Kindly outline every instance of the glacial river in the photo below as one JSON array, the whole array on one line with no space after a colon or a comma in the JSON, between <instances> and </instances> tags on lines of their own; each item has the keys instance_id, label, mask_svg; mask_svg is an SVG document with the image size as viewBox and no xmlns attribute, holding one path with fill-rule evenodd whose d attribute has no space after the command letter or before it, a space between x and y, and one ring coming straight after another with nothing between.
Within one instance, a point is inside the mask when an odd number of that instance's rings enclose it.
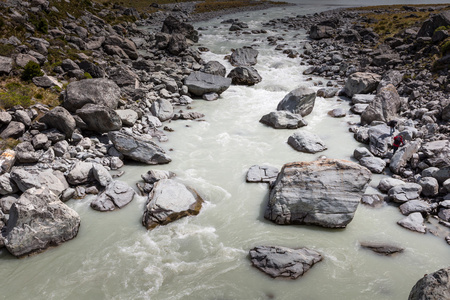
<instances>
[{"instance_id":1,"label":"glacial river","mask_svg":"<svg viewBox=\"0 0 450 300\"><path fill-rule=\"evenodd\" d=\"M205 28L198 44L211 50L203 55L206 61L217 60L223 63L229 72L232 68L223 58L234 48L252 45L259 51L258 63L255 67L263 78L262 82L252 87L231 86L217 101L194 100L192 110L206 114L204 121L175 121L165 124L175 130L167 133L170 140L160 146L174 150L169 152L173 162L161 166L127 165L122 179L133 186L141 180L140 175L151 169L171 170L177 174L179 180L196 189L206 202L199 215L148 231L140 224L146 199L138 196L123 209L101 214L89 208L90 198L66 202L81 215L81 228L76 238L58 247L37 255L18 260L0 249L0 299L138 299L170 300L180 299L310 299L343 299L407 299L412 286L425 274L450 265L450 249L442 237L412 232L395 224L403 217L397 208L389 205L376 209L360 205L353 220L346 229L332 230L311 226L280 226L263 219L269 188L266 184L245 183L246 171L253 165L268 165L280 168L287 162L316 160L319 154L303 154L292 149L286 141L296 130L276 130L259 123L261 116L275 110L278 103L287 93L301 85L314 87L313 83L323 79L306 80L299 59L291 59L267 44L268 35L282 35L289 47L299 49L306 36L304 32L269 32L265 34L236 36L228 31L229 25L220 24L221 20L233 17L248 23L250 29L262 29L261 23L277 17L312 13L344 4L357 5L356 1L340 1L328 6L331 1L316 1L312 4L229 16L195 25ZM325 259L296 281L273 279L251 266L247 251L258 245L277 245L295 248L308 247L321 253ZM317 133L329 148L321 154L331 158L350 159L354 149L360 145L348 131L348 122L358 122L359 117L352 115L339 119L332 118L326 113L333 108L349 109L349 103L335 98L329 99L317 98L314 110L306 119L309 125L301 129ZM404 253L391 257L380 256L359 246L364 241L395 243L405 248ZM368 1L364 4L387 4L387 1ZM375 186L382 176L375 176L370 186Z\"/></svg>"}]
</instances>

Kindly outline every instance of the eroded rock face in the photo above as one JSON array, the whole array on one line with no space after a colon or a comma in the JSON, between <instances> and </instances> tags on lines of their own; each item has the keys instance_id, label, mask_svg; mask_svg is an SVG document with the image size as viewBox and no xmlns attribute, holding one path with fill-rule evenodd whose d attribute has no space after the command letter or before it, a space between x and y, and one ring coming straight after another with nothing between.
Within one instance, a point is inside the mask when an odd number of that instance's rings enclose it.
<instances>
[{"instance_id":1,"label":"eroded rock face","mask_svg":"<svg viewBox=\"0 0 450 300\"><path fill-rule=\"evenodd\" d=\"M387 122L392 119L396 118L401 106L402 102L400 97L396 89L392 84L388 84L380 89L374 99L364 111L361 116L361 125L369 124L374 121L380 121Z\"/></svg>"},{"instance_id":2,"label":"eroded rock face","mask_svg":"<svg viewBox=\"0 0 450 300\"><path fill-rule=\"evenodd\" d=\"M45 187L37 189L33 188L25 191L19 199L11 207L9 220L4 235L6 248L11 254L17 257L22 257L33 253L40 252L50 247L56 246L75 237L77 235L80 224L80 217L75 211L66 205L52 192Z\"/></svg>"},{"instance_id":3,"label":"eroded rock face","mask_svg":"<svg viewBox=\"0 0 450 300\"><path fill-rule=\"evenodd\" d=\"M278 246L274 247L264 246L258 246L249 251L250 258L254 266L272 277L283 277L293 279L295 279L307 272L312 266L322 260L321 254L315 251L306 248L296 249L292 249Z\"/></svg>"},{"instance_id":4,"label":"eroded rock face","mask_svg":"<svg viewBox=\"0 0 450 300\"><path fill-rule=\"evenodd\" d=\"M408 300L435 300L450 299L450 266L439 270L433 273L426 275L417 282L412 289L408 298Z\"/></svg>"},{"instance_id":5,"label":"eroded rock face","mask_svg":"<svg viewBox=\"0 0 450 300\"><path fill-rule=\"evenodd\" d=\"M96 210L101 211L110 211L115 209L116 207L121 208L123 207L132 201L135 195L135 192L129 185L122 181L114 180L108 184L103 192L99 194L95 200L91 202L91 207Z\"/></svg>"},{"instance_id":6,"label":"eroded rock face","mask_svg":"<svg viewBox=\"0 0 450 300\"><path fill-rule=\"evenodd\" d=\"M371 178L371 172L366 168L355 163L343 160L324 159L311 162L297 162L284 165L269 195L269 201L265 213L265 218L279 224L300 224L317 225L332 228L343 228L352 220L361 198Z\"/></svg>"},{"instance_id":7,"label":"eroded rock face","mask_svg":"<svg viewBox=\"0 0 450 300\"><path fill-rule=\"evenodd\" d=\"M184 217L198 214L202 206L203 200L195 191L172 179L162 179L157 181L148 197L148 202L145 208L142 223L148 229L152 229L160 225L165 225Z\"/></svg>"},{"instance_id":8,"label":"eroded rock face","mask_svg":"<svg viewBox=\"0 0 450 300\"><path fill-rule=\"evenodd\" d=\"M251 66L256 64L257 62L257 57L259 53L257 50L249 48L238 48L231 54L230 59L230 63L234 66Z\"/></svg>"},{"instance_id":9,"label":"eroded rock face","mask_svg":"<svg viewBox=\"0 0 450 300\"><path fill-rule=\"evenodd\" d=\"M381 76L377 74L372 73L368 73L356 72L349 76L346 82L344 89L345 94L351 97L356 94L367 94L375 90L381 80Z\"/></svg>"},{"instance_id":10,"label":"eroded rock face","mask_svg":"<svg viewBox=\"0 0 450 300\"><path fill-rule=\"evenodd\" d=\"M295 114L299 114L303 117L310 114L314 107L315 103L316 95L315 91L307 87L301 87L292 91L283 98L278 104L277 109L279 111L285 110Z\"/></svg>"},{"instance_id":11,"label":"eroded rock face","mask_svg":"<svg viewBox=\"0 0 450 300\"><path fill-rule=\"evenodd\" d=\"M77 115L87 124L87 129L100 133L104 133L115 130L119 130L122 126L122 122L120 116L112 109L106 106L102 105L87 104L82 108L77 110Z\"/></svg>"}]
</instances>

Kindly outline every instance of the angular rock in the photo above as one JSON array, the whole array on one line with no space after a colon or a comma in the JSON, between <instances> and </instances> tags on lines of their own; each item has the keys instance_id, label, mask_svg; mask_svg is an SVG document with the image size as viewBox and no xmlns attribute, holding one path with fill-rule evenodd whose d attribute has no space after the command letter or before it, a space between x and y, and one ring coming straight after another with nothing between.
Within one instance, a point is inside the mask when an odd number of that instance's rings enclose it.
<instances>
[{"instance_id":1,"label":"angular rock","mask_svg":"<svg viewBox=\"0 0 450 300\"><path fill-rule=\"evenodd\" d=\"M104 166L99 164L94 163L92 169L91 169L93 177L94 177L101 186L105 187L109 185L113 180L112 176Z\"/></svg>"},{"instance_id":2,"label":"angular rock","mask_svg":"<svg viewBox=\"0 0 450 300\"><path fill-rule=\"evenodd\" d=\"M112 109L116 109L117 107L120 96L120 89L114 81L107 79L86 79L81 81L71 82L63 93L63 105L68 111L73 112L81 108L86 104L92 104L103 105Z\"/></svg>"},{"instance_id":3,"label":"angular rock","mask_svg":"<svg viewBox=\"0 0 450 300\"><path fill-rule=\"evenodd\" d=\"M406 184L398 185L393 187L388 191L388 195L391 201L398 203L403 203L412 200L416 200L420 198L420 194L422 190L422 188L419 184L413 183L404 183Z\"/></svg>"},{"instance_id":4,"label":"angular rock","mask_svg":"<svg viewBox=\"0 0 450 300\"><path fill-rule=\"evenodd\" d=\"M382 159L377 157L364 157L359 160L359 163L363 166L367 168L372 172L377 174L381 174L386 166L386 162Z\"/></svg>"},{"instance_id":5,"label":"angular rock","mask_svg":"<svg viewBox=\"0 0 450 300\"><path fill-rule=\"evenodd\" d=\"M234 51L233 52L230 57L230 62L232 66L252 66L256 64L257 62L257 57L259 53L258 51L250 48L239 48Z\"/></svg>"},{"instance_id":6,"label":"angular rock","mask_svg":"<svg viewBox=\"0 0 450 300\"><path fill-rule=\"evenodd\" d=\"M439 270L430 274L427 274L416 283L413 287L409 295L408 300L437 300L450 299L450 267L446 267Z\"/></svg>"},{"instance_id":7,"label":"angular rock","mask_svg":"<svg viewBox=\"0 0 450 300\"><path fill-rule=\"evenodd\" d=\"M51 191L44 187L39 189L33 188L25 191L15 204L11 207L9 220L4 233L6 249L12 254L17 257L22 257L34 253L41 252L50 247L56 246L75 237L77 235L80 224L80 216L72 209L66 205Z\"/></svg>"},{"instance_id":8,"label":"angular rock","mask_svg":"<svg viewBox=\"0 0 450 300\"><path fill-rule=\"evenodd\" d=\"M160 147L151 141L144 141L124 133L117 131L109 131L108 136L111 141L116 149L125 156L133 160L146 163L151 165L156 164L162 164L169 163L172 159L164 153L166 152Z\"/></svg>"},{"instance_id":9,"label":"angular rock","mask_svg":"<svg viewBox=\"0 0 450 300\"><path fill-rule=\"evenodd\" d=\"M206 73L219 76L225 77L226 75L226 68L220 62L216 61L209 61L204 65L203 72Z\"/></svg>"},{"instance_id":10,"label":"angular rock","mask_svg":"<svg viewBox=\"0 0 450 300\"><path fill-rule=\"evenodd\" d=\"M138 119L138 113L135 111L131 109L125 109L121 110L116 110L116 112L120 118L124 126L130 126L130 127L134 125Z\"/></svg>"},{"instance_id":11,"label":"angular rock","mask_svg":"<svg viewBox=\"0 0 450 300\"><path fill-rule=\"evenodd\" d=\"M0 194L3 195L8 195L13 194L19 191L19 190L17 187L17 186L11 178L11 177L10 173L5 173L1 175L0 176ZM3 211L4 213L8 213L4 210Z\"/></svg>"},{"instance_id":12,"label":"angular rock","mask_svg":"<svg viewBox=\"0 0 450 300\"><path fill-rule=\"evenodd\" d=\"M376 95L368 94L354 94L352 97L352 103L355 104L370 104L374 99Z\"/></svg>"},{"instance_id":13,"label":"angular rock","mask_svg":"<svg viewBox=\"0 0 450 300\"><path fill-rule=\"evenodd\" d=\"M133 200L135 192L127 183L117 180L113 180L106 186L105 191L98 195L96 200L91 203L91 207L98 211L114 210L116 205L118 208L122 208Z\"/></svg>"},{"instance_id":14,"label":"angular rock","mask_svg":"<svg viewBox=\"0 0 450 300\"><path fill-rule=\"evenodd\" d=\"M361 203L375 208L383 206L384 202L384 196L379 194L364 194L361 199Z\"/></svg>"},{"instance_id":15,"label":"angular rock","mask_svg":"<svg viewBox=\"0 0 450 300\"><path fill-rule=\"evenodd\" d=\"M379 243L369 242L361 242L360 244L362 248L366 248L383 255L390 256L404 251L404 248L393 245Z\"/></svg>"},{"instance_id":16,"label":"angular rock","mask_svg":"<svg viewBox=\"0 0 450 300\"><path fill-rule=\"evenodd\" d=\"M352 97L356 94L367 94L377 89L378 84L381 80L381 76L373 73L367 73L357 72L350 75L345 84L344 92L347 96Z\"/></svg>"},{"instance_id":17,"label":"angular rock","mask_svg":"<svg viewBox=\"0 0 450 300\"><path fill-rule=\"evenodd\" d=\"M186 216L197 215L200 211L203 201L199 195L195 191L172 179L163 179L156 182L151 192L148 197L148 201L145 208L142 223L148 229L152 229L160 225L165 225Z\"/></svg>"},{"instance_id":18,"label":"angular rock","mask_svg":"<svg viewBox=\"0 0 450 300\"><path fill-rule=\"evenodd\" d=\"M142 175L141 176L142 179L147 183L152 184L160 180L165 179L170 179L176 176L176 174L170 171L160 170L149 170L149 171Z\"/></svg>"},{"instance_id":19,"label":"angular rock","mask_svg":"<svg viewBox=\"0 0 450 300\"><path fill-rule=\"evenodd\" d=\"M412 231L415 231L421 233L425 233L426 231L426 227L423 223L424 219L421 214L422 213L416 212L409 215L405 218L397 222L399 225Z\"/></svg>"},{"instance_id":20,"label":"angular rock","mask_svg":"<svg viewBox=\"0 0 450 300\"><path fill-rule=\"evenodd\" d=\"M300 128L307 125L307 123L300 114L294 114L288 111L282 111L275 111L263 116L260 120L260 122L276 129L295 129Z\"/></svg>"},{"instance_id":21,"label":"angular rock","mask_svg":"<svg viewBox=\"0 0 450 300\"><path fill-rule=\"evenodd\" d=\"M239 85L244 85L251 86L256 84L262 81L262 78L257 71L257 70L252 67L246 66L240 66L231 70L227 77L232 79L232 84Z\"/></svg>"},{"instance_id":22,"label":"angular rock","mask_svg":"<svg viewBox=\"0 0 450 300\"><path fill-rule=\"evenodd\" d=\"M150 109L153 115L155 116L162 122L169 120L174 116L174 111L171 102L165 99L157 99L157 100L153 102L151 107Z\"/></svg>"},{"instance_id":23,"label":"angular rock","mask_svg":"<svg viewBox=\"0 0 450 300\"><path fill-rule=\"evenodd\" d=\"M436 178L430 177L422 177L417 183L421 185L422 187L422 195L426 196L427 197L433 197L437 195L439 191L439 183Z\"/></svg>"},{"instance_id":24,"label":"angular rock","mask_svg":"<svg viewBox=\"0 0 450 300\"><path fill-rule=\"evenodd\" d=\"M330 38L334 36L335 32L334 28L328 26L320 25L314 25L310 27L310 32L309 36L311 39L318 40L325 38Z\"/></svg>"},{"instance_id":25,"label":"angular rock","mask_svg":"<svg viewBox=\"0 0 450 300\"><path fill-rule=\"evenodd\" d=\"M432 208L431 207L426 201L420 200L410 200L410 201L403 203L399 208L402 214L404 215L408 215L412 213L417 212L424 214L426 214L430 212Z\"/></svg>"},{"instance_id":26,"label":"angular rock","mask_svg":"<svg viewBox=\"0 0 450 300\"><path fill-rule=\"evenodd\" d=\"M26 129L24 124L20 122L12 121L11 121L5 129L1 132L0 137L0 138L4 139L13 138L17 138L21 136L22 136Z\"/></svg>"},{"instance_id":27,"label":"angular rock","mask_svg":"<svg viewBox=\"0 0 450 300\"><path fill-rule=\"evenodd\" d=\"M57 129L66 135L67 138L71 137L76 127L76 122L72 115L66 109L61 106L58 106L53 109L49 111L43 116L41 117L40 122L44 123L48 126Z\"/></svg>"},{"instance_id":28,"label":"angular rock","mask_svg":"<svg viewBox=\"0 0 450 300\"><path fill-rule=\"evenodd\" d=\"M199 39L199 35L198 31L194 29L194 28L191 24L182 22L178 19L175 17L171 15L170 15L164 20L161 32L171 34L175 33L184 35L187 38L196 43Z\"/></svg>"},{"instance_id":29,"label":"angular rock","mask_svg":"<svg viewBox=\"0 0 450 300\"><path fill-rule=\"evenodd\" d=\"M279 277L283 277L293 279L295 279L301 276L305 273L315 264L322 260L321 254L313 250L305 248L298 249L294 249L278 246L273 247L267 246L259 246L250 250L249 253L252 265L274 278Z\"/></svg>"},{"instance_id":30,"label":"angular rock","mask_svg":"<svg viewBox=\"0 0 450 300\"><path fill-rule=\"evenodd\" d=\"M67 181L72 185L77 185L86 183L95 179L93 175L92 169L93 167L93 163L80 161L74 164L74 165L67 175Z\"/></svg>"},{"instance_id":31,"label":"angular rock","mask_svg":"<svg viewBox=\"0 0 450 300\"><path fill-rule=\"evenodd\" d=\"M394 173L397 174L399 173L401 168L405 166L412 157L419 149L421 144L421 140L419 138L418 140L412 141L404 146L398 149L398 150L392 157L389 166L390 170Z\"/></svg>"},{"instance_id":32,"label":"angular rock","mask_svg":"<svg viewBox=\"0 0 450 300\"><path fill-rule=\"evenodd\" d=\"M13 65L13 59L8 57L0 56L0 75L7 75L12 71Z\"/></svg>"},{"instance_id":33,"label":"angular rock","mask_svg":"<svg viewBox=\"0 0 450 300\"><path fill-rule=\"evenodd\" d=\"M269 201L265 213L265 218L279 224L300 224L317 225L330 228L339 228L346 227L352 220L361 198L371 178L371 171L355 163L343 160L324 159L311 162L297 162L284 165L269 195Z\"/></svg>"},{"instance_id":34,"label":"angular rock","mask_svg":"<svg viewBox=\"0 0 450 300\"><path fill-rule=\"evenodd\" d=\"M13 166L14 166L16 159L16 153L15 151L10 149L5 149L0 155L0 174L9 173Z\"/></svg>"},{"instance_id":35,"label":"angular rock","mask_svg":"<svg viewBox=\"0 0 450 300\"><path fill-rule=\"evenodd\" d=\"M369 124L374 121L382 121L387 123L388 121L396 118L401 107L402 101L396 89L392 84L388 84L380 89L373 100L366 109L361 115L361 125Z\"/></svg>"},{"instance_id":36,"label":"angular rock","mask_svg":"<svg viewBox=\"0 0 450 300\"><path fill-rule=\"evenodd\" d=\"M306 131L300 131L295 133L288 138L288 144L298 151L302 152L311 153L315 153L323 151L327 149L327 148L323 141L318 136L313 133Z\"/></svg>"},{"instance_id":37,"label":"angular rock","mask_svg":"<svg viewBox=\"0 0 450 300\"><path fill-rule=\"evenodd\" d=\"M87 127L86 129L100 133L105 133L111 131L118 130L122 127L122 123L121 119L117 113L113 109L103 105L87 104L80 109L76 111L77 115L86 123Z\"/></svg>"},{"instance_id":38,"label":"angular rock","mask_svg":"<svg viewBox=\"0 0 450 300\"><path fill-rule=\"evenodd\" d=\"M261 166L255 165L251 167L250 168L247 173L246 180L248 182L265 182L270 183L276 180L279 171L277 168L269 166Z\"/></svg>"},{"instance_id":39,"label":"angular rock","mask_svg":"<svg viewBox=\"0 0 450 300\"><path fill-rule=\"evenodd\" d=\"M316 96L315 91L310 88L303 86L292 91L283 98L279 103L277 107L277 111L285 110L295 114L299 114L303 117L309 115L312 111L314 107Z\"/></svg>"},{"instance_id":40,"label":"angular rock","mask_svg":"<svg viewBox=\"0 0 450 300\"><path fill-rule=\"evenodd\" d=\"M212 92L219 94L223 93L224 91L228 89L231 84L231 79L220 76L208 74L203 72L195 71L190 74L185 80L185 84L188 88L189 92L197 96L201 96L204 94Z\"/></svg>"},{"instance_id":41,"label":"angular rock","mask_svg":"<svg viewBox=\"0 0 450 300\"><path fill-rule=\"evenodd\" d=\"M387 177L382 179L381 179L377 187L381 192L387 193L393 187L405 184L405 182L399 179L391 178L392 177Z\"/></svg>"},{"instance_id":42,"label":"angular rock","mask_svg":"<svg viewBox=\"0 0 450 300\"><path fill-rule=\"evenodd\" d=\"M32 168L28 169L25 167L14 167L11 172L11 178L20 190L20 191L25 192L29 189L34 188L45 188L53 192L57 197L63 192L65 188L64 184L58 177L54 175L51 169L44 170L42 171L38 169Z\"/></svg>"}]
</instances>

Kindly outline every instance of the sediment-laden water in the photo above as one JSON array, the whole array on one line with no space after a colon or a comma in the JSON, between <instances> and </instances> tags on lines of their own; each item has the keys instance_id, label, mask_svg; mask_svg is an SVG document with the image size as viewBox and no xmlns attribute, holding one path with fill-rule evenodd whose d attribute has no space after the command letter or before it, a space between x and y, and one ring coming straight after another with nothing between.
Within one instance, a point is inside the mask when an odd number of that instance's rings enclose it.
<instances>
[{"instance_id":1,"label":"sediment-laden water","mask_svg":"<svg viewBox=\"0 0 450 300\"><path fill-rule=\"evenodd\" d=\"M263 78L261 83L252 87L231 86L217 102L194 100L193 110L206 114L205 121L174 121L167 125L175 130L168 133L169 141L161 145L170 151L173 162L162 166L127 165L122 180L134 186L142 174L151 169L171 170L177 174L179 180L196 189L206 202L200 214L148 231L141 224L145 198L139 197L121 210L105 213L96 212L89 207L91 198L66 202L79 213L82 221L79 234L74 240L40 254L19 260L9 255L6 250L0 250L0 298L5 299L334 299L406 299L412 286L424 275L450 265L449 247L442 238L410 232L395 223L403 217L397 208L392 206L374 209L360 205L353 220L346 229L330 230L312 226L278 226L263 218L268 192L268 185L245 183L246 171L254 164L281 167L284 163L317 159L317 154L303 154L292 149L286 142L293 130L276 130L259 123L261 116L275 110L278 103L287 93L301 85L313 86L314 81L306 81L299 59L290 59L266 43L268 35L281 35L290 46L299 48L306 36L304 32L271 32L267 34L234 36L228 32L229 26L214 20L196 25L207 28L202 34L199 44L212 50L204 54L205 60L218 60L231 70L224 58L234 48L251 45L260 51L256 68ZM301 278L294 281L272 279L250 265L248 250L259 245L272 245L313 248L323 254L324 260L316 265ZM333 108L350 108L346 100L317 98L313 113L305 118L309 125L301 129L317 133L329 148L322 154L332 158L350 159L354 149L359 145L348 131L348 122L357 122L360 118L350 115L341 119L330 118L326 113ZM336 6L322 4L273 9L265 12L253 12L223 18L239 18L253 29L261 29L261 23L276 17L311 13ZM382 257L360 247L358 242L375 241L394 243L405 248L405 252L394 257ZM356 1L348 0L346 4L357 5ZM382 177L376 176L372 186Z\"/></svg>"}]
</instances>

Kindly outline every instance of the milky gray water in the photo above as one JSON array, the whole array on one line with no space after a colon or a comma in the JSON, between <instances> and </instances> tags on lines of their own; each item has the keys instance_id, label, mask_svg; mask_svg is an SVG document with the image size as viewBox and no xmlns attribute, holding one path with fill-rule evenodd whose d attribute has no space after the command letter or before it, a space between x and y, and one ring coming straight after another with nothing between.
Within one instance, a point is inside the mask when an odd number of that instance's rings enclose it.
<instances>
[{"instance_id":1,"label":"milky gray water","mask_svg":"<svg viewBox=\"0 0 450 300\"><path fill-rule=\"evenodd\" d=\"M178 180L196 189L206 202L200 214L148 231L140 224L145 200L139 196L122 210L105 213L95 212L89 206L91 198L66 202L79 213L82 221L78 236L74 240L40 254L19 260L0 249L0 298L7 299L323 299L406 299L412 286L424 275L450 264L449 247L442 238L411 232L395 224L403 217L397 208L392 206L374 209L360 205L353 220L346 229L330 230L312 226L279 226L265 220L263 216L269 188L264 184L245 183L246 171L254 164L264 164L280 168L286 162L315 160L318 155L304 154L294 151L285 141L295 131L272 129L258 122L261 116L275 110L278 103L287 93L301 85L311 86L321 79L306 82L298 59L290 59L266 44L267 35L283 35L290 47L298 46L305 37L304 33L270 32L266 35L236 35L227 33L229 25L222 25L214 20L196 25L207 28L202 34L199 44L212 50L204 54L204 60L219 60L231 71L231 67L224 59L231 49L252 44L260 51L256 68L263 78L262 82L252 87L230 87L217 102L197 100L191 105L193 110L206 114L205 121L174 121L167 125L175 132L167 132L170 141L161 145L166 149L174 149L169 152L173 160L170 164L159 166L130 165L124 168L126 173L121 179L133 186L140 180L140 175L151 169L171 170L178 175ZM301 278L294 281L272 279L251 266L248 256L249 249L259 245L276 245L296 248L307 247L321 252L325 259L316 265ZM310 125L301 129L317 133L329 147L323 154L331 158L351 159L352 151L359 145L348 131L348 122L357 122L359 118L350 115L342 119L333 119L326 114L329 110L339 107L349 109L348 102L318 98L313 113L305 118ZM314 1L321 6L307 5L225 17L238 17L249 24L250 29L259 29L261 22L280 16L312 13L344 2L325 6L326 1ZM370 241L394 243L405 248L405 252L395 257L382 257L359 247L361 241ZM379 176L374 178L373 187L381 176ZM350 0L345 2L350 5L357 3Z\"/></svg>"}]
</instances>

